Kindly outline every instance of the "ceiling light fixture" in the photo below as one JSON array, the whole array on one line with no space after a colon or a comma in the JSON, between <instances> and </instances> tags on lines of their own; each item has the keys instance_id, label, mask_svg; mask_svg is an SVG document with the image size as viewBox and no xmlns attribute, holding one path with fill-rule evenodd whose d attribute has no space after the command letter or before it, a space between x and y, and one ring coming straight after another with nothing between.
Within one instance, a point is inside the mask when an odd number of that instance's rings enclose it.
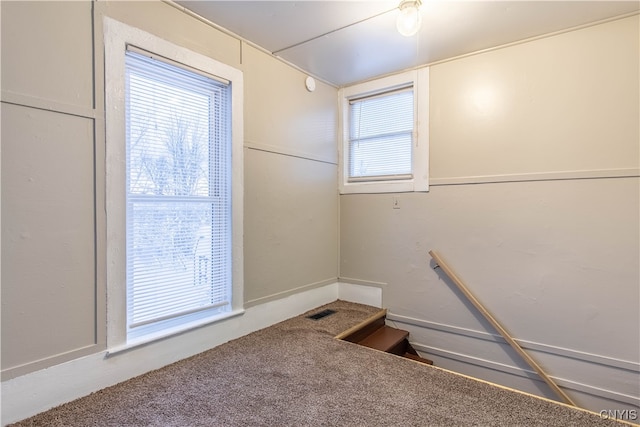
<instances>
[{"instance_id":1,"label":"ceiling light fixture","mask_svg":"<svg viewBox=\"0 0 640 427\"><path fill-rule=\"evenodd\" d=\"M402 0L399 6L399 13L396 24L398 30L401 35L409 37L417 33L420 27L421 21L421 17L419 9L422 3L421 0Z\"/></svg>"}]
</instances>

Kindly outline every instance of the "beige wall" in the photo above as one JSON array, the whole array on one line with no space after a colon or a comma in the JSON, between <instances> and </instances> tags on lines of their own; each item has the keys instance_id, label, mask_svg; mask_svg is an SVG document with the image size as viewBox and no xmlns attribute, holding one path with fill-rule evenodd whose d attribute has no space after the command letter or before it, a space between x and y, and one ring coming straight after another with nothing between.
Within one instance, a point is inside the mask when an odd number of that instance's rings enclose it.
<instances>
[{"instance_id":1,"label":"beige wall","mask_svg":"<svg viewBox=\"0 0 640 427\"><path fill-rule=\"evenodd\" d=\"M478 55L431 67L430 175L434 183L454 178L461 179L477 176L514 175L637 168L640 152L638 126L639 102L637 16Z\"/></svg>"},{"instance_id":2,"label":"beige wall","mask_svg":"<svg viewBox=\"0 0 640 427\"><path fill-rule=\"evenodd\" d=\"M6 368L22 369L32 363L39 367L84 354L94 348L99 340L96 304L99 290L96 284L95 247L94 158L94 125L97 114L93 107L93 76L90 3L52 3L2 2L2 9L2 192L2 366L4 379Z\"/></svg>"},{"instance_id":3,"label":"beige wall","mask_svg":"<svg viewBox=\"0 0 640 427\"><path fill-rule=\"evenodd\" d=\"M249 306L322 284L336 281L338 240L337 151L336 145L337 125L337 89L324 84L318 84L315 92L309 93L304 86L305 75L254 48L244 45L242 57L245 74L245 148L245 302Z\"/></svg>"},{"instance_id":4,"label":"beige wall","mask_svg":"<svg viewBox=\"0 0 640 427\"><path fill-rule=\"evenodd\" d=\"M337 242L336 89L319 82L315 93L306 92L303 73L167 4L159 2L82 2L2 2L2 372L3 380L79 357L103 351L106 345L105 180L104 100L102 22L105 15L242 70L245 84L244 116L245 152L245 302L251 305L337 280Z\"/></svg>"},{"instance_id":5,"label":"beige wall","mask_svg":"<svg viewBox=\"0 0 640 427\"><path fill-rule=\"evenodd\" d=\"M436 250L449 262L476 295L515 338L522 340L547 370L579 404L596 410L615 405L638 405L638 369L640 357L639 251L639 49L638 16L628 18L439 64L430 68L430 193L399 194L400 209L392 209L393 195L341 195L341 252L340 275L344 279L385 283L383 303L399 326L409 329L418 349L435 359L437 365L551 397L552 393L532 375L522 373L523 364L438 269L434 271L427 251ZM593 395L612 399L608 404Z\"/></svg>"}]
</instances>

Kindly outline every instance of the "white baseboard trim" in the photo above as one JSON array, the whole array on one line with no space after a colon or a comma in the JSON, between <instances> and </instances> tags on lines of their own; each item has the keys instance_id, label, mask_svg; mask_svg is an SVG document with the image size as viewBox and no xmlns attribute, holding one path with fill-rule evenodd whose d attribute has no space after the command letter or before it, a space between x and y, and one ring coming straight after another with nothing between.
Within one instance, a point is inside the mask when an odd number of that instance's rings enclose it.
<instances>
[{"instance_id":1,"label":"white baseboard trim","mask_svg":"<svg viewBox=\"0 0 640 427\"><path fill-rule=\"evenodd\" d=\"M410 342L416 351L422 352L428 355L436 356L457 361L462 363L471 364L487 369L518 376L542 383L543 381L535 371L529 370L494 362L492 361L428 346L420 343ZM640 398L633 396L568 380L556 377L550 376L558 386L588 394L612 401L640 407Z\"/></svg>"},{"instance_id":2,"label":"white baseboard trim","mask_svg":"<svg viewBox=\"0 0 640 427\"><path fill-rule=\"evenodd\" d=\"M278 300L286 297L304 292L317 288L336 283L337 279L335 277L333 278L327 279L309 284L296 288L274 294L263 297L258 298L251 300L245 301L244 305L244 309Z\"/></svg>"},{"instance_id":3,"label":"white baseboard trim","mask_svg":"<svg viewBox=\"0 0 640 427\"><path fill-rule=\"evenodd\" d=\"M381 308L383 303L383 294L384 284L376 283L366 283L362 282L358 283L347 283L342 281L338 283L338 298L342 300L359 303Z\"/></svg>"},{"instance_id":4,"label":"white baseboard trim","mask_svg":"<svg viewBox=\"0 0 640 427\"><path fill-rule=\"evenodd\" d=\"M103 351L4 381L1 386L1 421L2 425L18 421L59 405L76 399L104 388L167 365L215 347L229 341L295 316L338 299L340 285L335 282L247 308L243 315L235 317L118 354L106 358L107 351ZM359 297L348 290L348 296Z\"/></svg>"},{"instance_id":5,"label":"white baseboard trim","mask_svg":"<svg viewBox=\"0 0 640 427\"><path fill-rule=\"evenodd\" d=\"M541 351L556 356L560 356L574 359L586 362L595 363L608 367L627 370L634 372L640 372L640 363L610 357L581 351L518 339L514 339L523 349L528 350ZM507 341L500 335L458 327L400 315L388 312L387 317L388 320L438 331L507 345Z\"/></svg>"},{"instance_id":6,"label":"white baseboard trim","mask_svg":"<svg viewBox=\"0 0 640 427\"><path fill-rule=\"evenodd\" d=\"M515 341L524 349L543 352L554 356L573 359L577 361L600 365L611 369L628 371L636 376L640 369L640 363L559 347L517 339ZM543 382L535 371L472 356L411 341L412 345L415 349L428 355L439 357L483 368L540 382ZM501 335L458 327L400 315L388 312L387 319L393 322L446 333L468 338L478 339L503 345L508 344ZM553 380L562 387L623 404L635 406L640 406L640 398L617 391L552 376Z\"/></svg>"}]
</instances>

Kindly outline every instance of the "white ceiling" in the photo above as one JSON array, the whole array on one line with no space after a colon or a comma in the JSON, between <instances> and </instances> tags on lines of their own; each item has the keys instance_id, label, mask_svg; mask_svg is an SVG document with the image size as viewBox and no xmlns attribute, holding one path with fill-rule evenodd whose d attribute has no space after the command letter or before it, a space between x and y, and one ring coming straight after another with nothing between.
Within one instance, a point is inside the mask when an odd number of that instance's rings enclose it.
<instances>
[{"instance_id":1,"label":"white ceiling","mask_svg":"<svg viewBox=\"0 0 640 427\"><path fill-rule=\"evenodd\" d=\"M640 1L474 1L424 0L421 8L422 26L419 34L406 38L397 32L395 22L399 0L355 1L242 1L201 1L177 1L180 5L278 56L311 74L337 86L342 86L374 77L541 35L550 33L638 11L640 7Z\"/></svg>"}]
</instances>

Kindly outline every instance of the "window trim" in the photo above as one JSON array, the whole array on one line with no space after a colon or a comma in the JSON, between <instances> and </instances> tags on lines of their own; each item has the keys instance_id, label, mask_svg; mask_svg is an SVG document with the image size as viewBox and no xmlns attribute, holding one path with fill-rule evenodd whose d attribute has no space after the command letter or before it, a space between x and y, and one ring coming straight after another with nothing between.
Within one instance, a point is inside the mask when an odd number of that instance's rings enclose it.
<instances>
[{"instance_id":1,"label":"window trim","mask_svg":"<svg viewBox=\"0 0 640 427\"><path fill-rule=\"evenodd\" d=\"M429 81L429 67L405 72L339 89L339 110L340 126L339 157L339 194L374 193L403 192L426 192L429 188L428 166L429 162L429 99L428 95ZM383 180L376 178L368 180L349 180L348 164L349 144L349 104L350 100L361 98L390 91L405 86L413 86L414 96L414 131L412 159L412 177L407 179Z\"/></svg>"},{"instance_id":2,"label":"window trim","mask_svg":"<svg viewBox=\"0 0 640 427\"><path fill-rule=\"evenodd\" d=\"M107 346L111 353L149 342L243 313L243 108L243 76L242 71L138 29L105 16L104 21L105 74L105 117L106 145L105 149L106 193L106 208L107 228L106 232L107 322ZM125 239L126 219L126 174L125 97L125 53L128 45L133 45L173 61L218 77L231 82L232 182L232 299L230 312L202 319L137 339L127 341L126 269L126 243Z\"/></svg>"}]
</instances>

